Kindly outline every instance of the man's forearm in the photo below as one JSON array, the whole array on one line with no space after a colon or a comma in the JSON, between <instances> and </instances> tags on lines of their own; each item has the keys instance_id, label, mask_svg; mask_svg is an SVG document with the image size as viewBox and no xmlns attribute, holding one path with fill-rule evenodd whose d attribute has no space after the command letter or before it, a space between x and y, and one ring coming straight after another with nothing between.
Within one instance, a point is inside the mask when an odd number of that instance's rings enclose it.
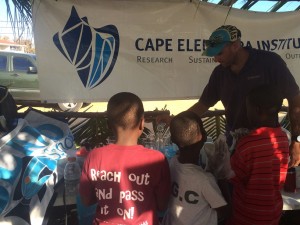
<instances>
[{"instance_id":1,"label":"man's forearm","mask_svg":"<svg viewBox=\"0 0 300 225\"><path fill-rule=\"evenodd\" d=\"M289 166L296 166L300 164L300 143L298 139L297 141L297 137L300 136L300 96L298 93L298 95L293 98L294 99L289 100L289 116L290 120L291 128L292 141L290 147L290 156L291 162L290 160Z\"/></svg>"},{"instance_id":2,"label":"man's forearm","mask_svg":"<svg viewBox=\"0 0 300 225\"><path fill-rule=\"evenodd\" d=\"M188 111L191 111L195 113L200 117L210 108L206 106L200 101L198 101L198 102L193 105L193 106L188 109Z\"/></svg>"},{"instance_id":3,"label":"man's forearm","mask_svg":"<svg viewBox=\"0 0 300 225\"><path fill-rule=\"evenodd\" d=\"M300 96L299 94L291 100L289 100L289 114L291 126L291 130L292 136L296 136L300 135Z\"/></svg>"}]
</instances>

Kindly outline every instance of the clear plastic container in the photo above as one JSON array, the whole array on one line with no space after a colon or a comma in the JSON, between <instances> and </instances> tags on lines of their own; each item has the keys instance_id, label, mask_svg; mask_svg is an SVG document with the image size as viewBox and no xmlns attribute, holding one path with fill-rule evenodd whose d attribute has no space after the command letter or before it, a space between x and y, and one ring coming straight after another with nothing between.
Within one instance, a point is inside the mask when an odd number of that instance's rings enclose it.
<instances>
[{"instance_id":1,"label":"clear plastic container","mask_svg":"<svg viewBox=\"0 0 300 225\"><path fill-rule=\"evenodd\" d=\"M76 157L77 161L79 164L81 169L82 169L84 161L89 152L89 151L85 146L81 146L81 147L76 153Z\"/></svg>"},{"instance_id":2,"label":"clear plastic container","mask_svg":"<svg viewBox=\"0 0 300 225\"><path fill-rule=\"evenodd\" d=\"M164 147L164 149L165 155L168 160L172 160L170 159L172 158L177 154L178 150L178 148L176 144L170 144Z\"/></svg>"},{"instance_id":3,"label":"clear plastic container","mask_svg":"<svg viewBox=\"0 0 300 225\"><path fill-rule=\"evenodd\" d=\"M65 188L65 192L66 196L72 196L76 197L76 196L78 193L79 184L80 180L81 173L81 169L77 161L76 162L76 157L69 157L64 170L64 176Z\"/></svg>"}]
</instances>

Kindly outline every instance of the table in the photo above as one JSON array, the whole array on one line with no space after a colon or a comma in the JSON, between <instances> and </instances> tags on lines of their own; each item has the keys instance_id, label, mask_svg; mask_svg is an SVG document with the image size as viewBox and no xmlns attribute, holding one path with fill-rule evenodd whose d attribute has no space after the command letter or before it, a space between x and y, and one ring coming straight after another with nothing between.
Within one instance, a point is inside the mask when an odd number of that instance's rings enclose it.
<instances>
[{"instance_id":1,"label":"table","mask_svg":"<svg viewBox=\"0 0 300 225\"><path fill-rule=\"evenodd\" d=\"M283 189L281 192L283 200L283 210L300 210L300 188L298 188L295 193L285 192Z\"/></svg>"},{"instance_id":2,"label":"table","mask_svg":"<svg viewBox=\"0 0 300 225\"><path fill-rule=\"evenodd\" d=\"M282 190L281 192L283 200L283 210L281 218L279 225L299 225L300 223L300 189L299 187L295 193L286 192Z\"/></svg>"}]
</instances>

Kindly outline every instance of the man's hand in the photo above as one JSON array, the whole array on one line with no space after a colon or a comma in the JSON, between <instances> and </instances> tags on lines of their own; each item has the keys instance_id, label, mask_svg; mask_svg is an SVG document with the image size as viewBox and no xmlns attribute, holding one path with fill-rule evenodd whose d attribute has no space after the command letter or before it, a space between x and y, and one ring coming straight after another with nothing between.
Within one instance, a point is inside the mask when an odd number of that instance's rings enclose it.
<instances>
[{"instance_id":1,"label":"man's hand","mask_svg":"<svg viewBox=\"0 0 300 225\"><path fill-rule=\"evenodd\" d=\"M298 142L292 141L292 142L290 146L290 158L289 167L292 167L300 165L300 143Z\"/></svg>"},{"instance_id":2,"label":"man's hand","mask_svg":"<svg viewBox=\"0 0 300 225\"><path fill-rule=\"evenodd\" d=\"M201 101L198 101L191 107L186 111L191 111L195 113L201 118L202 114L206 112L207 111L209 107L205 106ZM174 116L172 115L168 115L164 114L162 115L158 115L156 118L156 124L163 123L164 123L168 126L169 126L171 121Z\"/></svg>"},{"instance_id":3,"label":"man's hand","mask_svg":"<svg viewBox=\"0 0 300 225\"><path fill-rule=\"evenodd\" d=\"M167 127L169 126L171 121L174 116L173 115L161 114L163 115L158 115L156 118L156 124L165 123Z\"/></svg>"}]
</instances>

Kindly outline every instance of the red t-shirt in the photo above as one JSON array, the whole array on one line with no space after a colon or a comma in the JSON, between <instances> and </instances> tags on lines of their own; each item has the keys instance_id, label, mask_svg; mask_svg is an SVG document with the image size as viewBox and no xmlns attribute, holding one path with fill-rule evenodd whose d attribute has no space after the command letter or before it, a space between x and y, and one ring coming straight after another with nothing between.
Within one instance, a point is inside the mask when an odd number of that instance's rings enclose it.
<instances>
[{"instance_id":1,"label":"red t-shirt","mask_svg":"<svg viewBox=\"0 0 300 225\"><path fill-rule=\"evenodd\" d=\"M147 149L140 145L132 146L121 146L113 144L92 150L87 157L83 166L82 174L80 184L80 195L85 197L92 204L98 202L94 224L119 224L142 225L158 225L157 208L157 199L167 199L170 194L170 173L168 163L164 155L157 150Z\"/></svg>"},{"instance_id":2,"label":"red t-shirt","mask_svg":"<svg viewBox=\"0 0 300 225\"><path fill-rule=\"evenodd\" d=\"M231 159L231 165L236 175L232 180L233 184L233 215L231 225L251 224L272 225L278 225L281 215L283 203L280 191L282 188L287 174L289 151L289 145L287 137L280 127L274 128L261 127L255 130L248 135L244 137L239 141L236 149Z\"/></svg>"}]
</instances>

